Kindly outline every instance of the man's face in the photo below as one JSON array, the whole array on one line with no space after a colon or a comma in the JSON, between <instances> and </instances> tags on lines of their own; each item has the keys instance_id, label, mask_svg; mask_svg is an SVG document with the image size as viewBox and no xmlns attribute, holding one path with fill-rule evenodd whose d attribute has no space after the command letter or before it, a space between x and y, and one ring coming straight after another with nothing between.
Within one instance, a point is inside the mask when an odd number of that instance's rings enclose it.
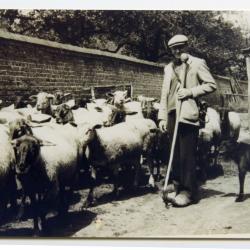
<instances>
[{"instance_id":1,"label":"man's face","mask_svg":"<svg viewBox=\"0 0 250 250\"><path fill-rule=\"evenodd\" d=\"M181 54L184 53L188 52L187 51L187 46L185 45L177 45L179 46L174 46L170 48L171 50L171 52L175 59L179 59L181 58Z\"/></svg>"}]
</instances>

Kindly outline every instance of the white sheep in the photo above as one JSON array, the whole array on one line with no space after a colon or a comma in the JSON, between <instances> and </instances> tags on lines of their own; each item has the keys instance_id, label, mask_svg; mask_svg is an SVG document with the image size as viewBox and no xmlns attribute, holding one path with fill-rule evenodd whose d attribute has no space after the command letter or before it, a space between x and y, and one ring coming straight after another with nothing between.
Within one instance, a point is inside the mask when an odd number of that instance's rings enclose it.
<instances>
[{"instance_id":1,"label":"white sheep","mask_svg":"<svg viewBox=\"0 0 250 250\"><path fill-rule=\"evenodd\" d=\"M57 123L61 124L65 124L69 122L73 124L81 124L86 122L100 124L107 126L109 126L112 120L113 111L111 106L112 105L103 105L105 106L99 108L98 110L94 109L89 110L84 108L79 108L75 110L71 110L69 106L65 104L60 104L57 108L55 112L55 115Z\"/></svg>"},{"instance_id":2,"label":"white sheep","mask_svg":"<svg viewBox=\"0 0 250 250\"><path fill-rule=\"evenodd\" d=\"M138 175L139 173L141 156L143 152L143 147L145 138L150 132L150 130L156 129L156 124L152 120L146 119L135 119L130 121L117 124L111 127L97 129L92 131L93 135L92 139L88 145L89 151L89 161L92 166L92 177L95 182L96 175L96 167L107 167L111 169L114 177L114 188L113 192L117 197L119 194L119 190L118 186L119 180L119 170L125 166L134 166L135 170L135 176L133 184L135 188L138 184ZM94 185L93 185L88 196L87 201L90 203L95 201L94 193Z\"/></svg>"},{"instance_id":3,"label":"white sheep","mask_svg":"<svg viewBox=\"0 0 250 250\"><path fill-rule=\"evenodd\" d=\"M222 130L222 137L224 140L237 141L239 137L241 125L241 122L239 114L237 112L226 110L225 109L223 114L222 112L222 120L221 124Z\"/></svg>"},{"instance_id":4,"label":"white sheep","mask_svg":"<svg viewBox=\"0 0 250 250\"><path fill-rule=\"evenodd\" d=\"M16 205L16 185L14 172L15 170L15 153L13 148L11 144L11 141L10 134L8 126L1 124L0 125L0 153L1 151L0 160L0 215L2 216L6 208L8 202L11 202L11 205L15 207Z\"/></svg>"}]
</instances>

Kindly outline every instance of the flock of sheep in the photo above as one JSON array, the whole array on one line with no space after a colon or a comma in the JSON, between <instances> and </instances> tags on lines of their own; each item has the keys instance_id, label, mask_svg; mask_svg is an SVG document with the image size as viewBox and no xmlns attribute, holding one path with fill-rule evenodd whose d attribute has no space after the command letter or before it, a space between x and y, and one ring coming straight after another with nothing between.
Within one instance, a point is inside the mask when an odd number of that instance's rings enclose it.
<instances>
[{"instance_id":1,"label":"flock of sheep","mask_svg":"<svg viewBox=\"0 0 250 250\"><path fill-rule=\"evenodd\" d=\"M72 99L68 99L69 94L58 93L54 95L43 92L29 98L35 106L20 101L8 107L1 108L0 113L0 214L3 214L8 206L17 210L18 218L22 218L27 198L30 199L33 214L34 226L34 233L38 234L46 229L46 215L51 207L57 210L59 216L64 216L68 209L68 197L78 183L88 182L89 192L82 207L88 207L96 202L94 189L96 185L97 172L101 169L108 169L114 185L114 196L119 197L121 178L121 169L131 173L127 187L132 188L137 188L140 182L140 170L142 163L147 162L149 175L149 186L156 187L155 181L159 179L161 166L166 164L168 159L169 143L167 134L163 134L157 127L157 115L160 104L153 98L138 96L136 100L127 97L127 91L117 91L108 95L106 99L94 99L86 101L81 107ZM211 157L215 165L218 154L221 139L227 139L231 142L236 142L239 136L240 128L240 119L237 113L224 110L219 112L210 107L205 107L207 111L204 128L200 129L199 138L198 157L199 167L205 172ZM82 177L81 172L89 173L88 181ZM17 202L18 198L22 199Z\"/></svg>"}]
</instances>

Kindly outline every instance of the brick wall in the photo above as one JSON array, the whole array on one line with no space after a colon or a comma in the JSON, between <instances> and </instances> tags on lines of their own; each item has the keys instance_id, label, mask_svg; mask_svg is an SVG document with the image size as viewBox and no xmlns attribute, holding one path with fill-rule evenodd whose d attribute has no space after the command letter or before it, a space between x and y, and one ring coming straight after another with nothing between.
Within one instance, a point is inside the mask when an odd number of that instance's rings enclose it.
<instances>
[{"instance_id":1,"label":"brick wall","mask_svg":"<svg viewBox=\"0 0 250 250\"><path fill-rule=\"evenodd\" d=\"M127 57L105 53L95 50L85 49L74 46L66 45L8 33L4 32L0 32L0 99L5 100L6 105L12 103L17 95L26 96L43 91L52 92L59 89L72 93L77 98L79 98L84 88L92 86L101 86L118 84L123 85L132 84L134 95L143 94L151 96L159 97L163 76L163 69L160 65Z\"/></svg>"},{"instance_id":2,"label":"brick wall","mask_svg":"<svg viewBox=\"0 0 250 250\"><path fill-rule=\"evenodd\" d=\"M0 97L7 106L15 100L16 96L23 96L27 97L40 91L53 92L60 89L66 92L71 92L75 98L80 98L85 88L90 86L123 85L132 84L134 96L142 94L159 98L163 77L163 66L161 65L125 56L89 49L72 46L44 40L10 33L0 30ZM216 77L219 91L214 94L209 95L208 99L211 104L220 104L219 93L226 88L230 89L229 79L224 77ZM248 85L243 82L242 84L246 90Z\"/></svg>"}]
</instances>

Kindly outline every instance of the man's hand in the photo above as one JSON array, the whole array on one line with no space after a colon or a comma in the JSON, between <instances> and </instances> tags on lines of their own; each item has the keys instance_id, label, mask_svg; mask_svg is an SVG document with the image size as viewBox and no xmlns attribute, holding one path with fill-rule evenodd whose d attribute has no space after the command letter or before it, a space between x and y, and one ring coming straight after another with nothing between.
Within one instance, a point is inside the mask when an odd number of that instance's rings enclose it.
<instances>
[{"instance_id":1,"label":"man's hand","mask_svg":"<svg viewBox=\"0 0 250 250\"><path fill-rule=\"evenodd\" d=\"M187 98L192 97L192 91L189 89L184 88L180 88L177 93L177 96L179 100L182 100Z\"/></svg>"},{"instance_id":2,"label":"man's hand","mask_svg":"<svg viewBox=\"0 0 250 250\"><path fill-rule=\"evenodd\" d=\"M166 132L167 130L167 121L165 120L161 120L159 123L159 127L162 132Z\"/></svg>"}]
</instances>

